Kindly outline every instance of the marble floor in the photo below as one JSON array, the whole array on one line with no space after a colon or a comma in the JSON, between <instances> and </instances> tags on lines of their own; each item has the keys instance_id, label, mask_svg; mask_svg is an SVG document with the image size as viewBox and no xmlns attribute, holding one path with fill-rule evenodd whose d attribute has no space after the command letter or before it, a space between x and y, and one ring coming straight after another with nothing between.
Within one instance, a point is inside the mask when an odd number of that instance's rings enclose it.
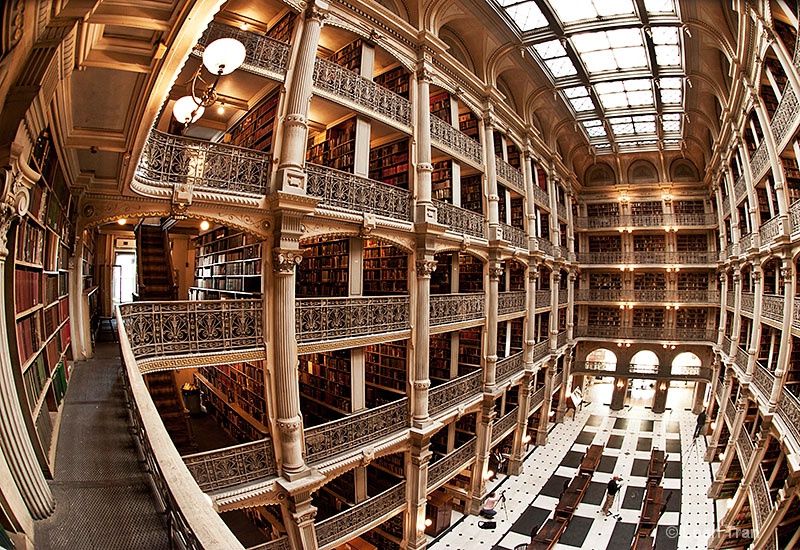
<instances>
[{"instance_id":1,"label":"marble floor","mask_svg":"<svg viewBox=\"0 0 800 550\"><path fill-rule=\"evenodd\" d=\"M532 448L525 460L523 473L518 476L499 475L487 488L504 492L506 499L495 518L498 526L492 530L479 529L478 524L483 518L454 514L451 527L435 539L429 539L429 548L463 550L472 549L513 550L519 545L529 543L531 530L536 530L552 515L565 482L577 475L581 457L590 444L605 444L601 462L582 501L554 549L575 548L621 550L630 548L640 516L649 459L653 448L666 450L667 462L662 486L668 503L654 533L658 550L674 550L705 549L714 528L718 511L706 494L712 480L712 467L702 460L706 449L704 438L692 439L697 417L691 413L692 387L671 387L666 412L655 415L645 404L650 404L646 388L632 395L629 404L621 411L609 410L611 385L597 384L588 389L586 402L573 418L571 412L563 423L551 424L547 446ZM625 480L612 510L619 513L606 517L600 511L606 484L615 473Z\"/></svg>"}]
</instances>

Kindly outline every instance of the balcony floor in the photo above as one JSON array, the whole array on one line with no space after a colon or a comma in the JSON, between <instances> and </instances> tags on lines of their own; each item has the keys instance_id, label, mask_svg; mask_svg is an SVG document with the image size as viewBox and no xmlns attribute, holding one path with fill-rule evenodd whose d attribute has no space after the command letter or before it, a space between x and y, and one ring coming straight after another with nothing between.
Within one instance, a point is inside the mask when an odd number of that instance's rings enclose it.
<instances>
[{"instance_id":1,"label":"balcony floor","mask_svg":"<svg viewBox=\"0 0 800 550\"><path fill-rule=\"evenodd\" d=\"M506 502L495 517L497 529L481 530L477 525L482 518L475 516L464 516L428 547L434 549L473 549L512 550L518 545L529 542L532 528L538 529L553 513L565 480L570 480L577 474L581 456L592 443L605 444L603 458L581 503L555 549L591 548L592 550L630 548L639 519L646 478L647 463L652 447L667 450L667 467L663 481L664 495L673 494L654 534L659 548L670 549L703 549L714 529L713 501L705 497L712 480L709 466L703 459L706 446L702 438L692 447L696 416L690 413L691 388L670 388L667 413L655 414L642 404L644 395L635 395L623 411L609 411L611 385L591 386L587 403L574 420L570 412L565 422L551 426L547 446L532 449L526 458L523 474L516 477L499 476L488 487L505 492ZM605 485L613 474L618 474L626 481L611 510L620 510L619 518L601 516L600 507L604 499Z\"/></svg>"},{"instance_id":2,"label":"balcony floor","mask_svg":"<svg viewBox=\"0 0 800 550\"><path fill-rule=\"evenodd\" d=\"M35 523L35 547L40 550L74 548L89 549L141 549L156 550L169 548L167 530L158 513L134 445L128 424L121 378L121 369L118 345L101 343L97 345L94 359L75 363L63 406L53 479L49 484L56 500L56 511L48 518Z\"/></svg>"}]
</instances>

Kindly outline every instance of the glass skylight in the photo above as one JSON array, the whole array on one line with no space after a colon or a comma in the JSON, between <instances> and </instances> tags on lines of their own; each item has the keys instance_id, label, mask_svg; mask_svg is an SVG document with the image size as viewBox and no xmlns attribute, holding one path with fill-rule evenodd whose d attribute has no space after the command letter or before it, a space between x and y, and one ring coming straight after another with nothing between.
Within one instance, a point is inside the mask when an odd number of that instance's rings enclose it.
<instances>
[{"instance_id":1,"label":"glass skylight","mask_svg":"<svg viewBox=\"0 0 800 550\"><path fill-rule=\"evenodd\" d=\"M580 87L567 88L563 90L569 100L573 108L577 112L582 112L594 109L595 107L594 103L590 97L588 89L584 86L578 86Z\"/></svg>"},{"instance_id":2,"label":"glass skylight","mask_svg":"<svg viewBox=\"0 0 800 550\"><path fill-rule=\"evenodd\" d=\"M562 22L567 23L578 21L596 19L606 17L625 15L632 15L635 13L633 0L568 0L570 1L553 2L552 7Z\"/></svg>"},{"instance_id":3,"label":"glass skylight","mask_svg":"<svg viewBox=\"0 0 800 550\"><path fill-rule=\"evenodd\" d=\"M542 13L538 5L532 0L521 1L515 0L497 0L498 4L505 9L507 13L514 21L520 31L524 32L536 29L543 28L548 26L548 22Z\"/></svg>"},{"instance_id":4,"label":"glass skylight","mask_svg":"<svg viewBox=\"0 0 800 550\"><path fill-rule=\"evenodd\" d=\"M648 60L640 29L628 28L601 32L577 34L571 37L572 42L580 56L590 75L595 73L647 67Z\"/></svg>"},{"instance_id":5,"label":"glass skylight","mask_svg":"<svg viewBox=\"0 0 800 550\"><path fill-rule=\"evenodd\" d=\"M566 51L559 40L554 40L534 45L534 49L543 60L554 77L558 78L577 74L577 70L568 56Z\"/></svg>"},{"instance_id":6,"label":"glass skylight","mask_svg":"<svg viewBox=\"0 0 800 550\"><path fill-rule=\"evenodd\" d=\"M654 106L654 98L652 90L652 84L650 80L642 79L633 79L622 81L602 82L595 84L595 89L599 96L600 101L605 109L615 109L639 107Z\"/></svg>"},{"instance_id":7,"label":"glass skylight","mask_svg":"<svg viewBox=\"0 0 800 550\"><path fill-rule=\"evenodd\" d=\"M662 117L662 130L664 134L673 133L680 133L682 128L681 123L682 115L678 113L665 113Z\"/></svg>"},{"instance_id":8,"label":"glass skylight","mask_svg":"<svg viewBox=\"0 0 800 550\"><path fill-rule=\"evenodd\" d=\"M651 29L653 41L655 47L656 59L659 66L681 66L681 51L679 39L679 29L675 27L655 27Z\"/></svg>"},{"instance_id":9,"label":"glass skylight","mask_svg":"<svg viewBox=\"0 0 800 550\"><path fill-rule=\"evenodd\" d=\"M605 137L607 136L605 129L601 120L590 120L588 121L583 121L583 125L586 131L590 138Z\"/></svg>"},{"instance_id":10,"label":"glass skylight","mask_svg":"<svg viewBox=\"0 0 800 550\"><path fill-rule=\"evenodd\" d=\"M683 81L681 78L661 78L659 82L660 94L661 100L664 105L682 105Z\"/></svg>"},{"instance_id":11,"label":"glass skylight","mask_svg":"<svg viewBox=\"0 0 800 550\"><path fill-rule=\"evenodd\" d=\"M648 13L652 14L659 13L657 14L668 13L675 14L676 12L674 0L644 0L645 7Z\"/></svg>"}]
</instances>

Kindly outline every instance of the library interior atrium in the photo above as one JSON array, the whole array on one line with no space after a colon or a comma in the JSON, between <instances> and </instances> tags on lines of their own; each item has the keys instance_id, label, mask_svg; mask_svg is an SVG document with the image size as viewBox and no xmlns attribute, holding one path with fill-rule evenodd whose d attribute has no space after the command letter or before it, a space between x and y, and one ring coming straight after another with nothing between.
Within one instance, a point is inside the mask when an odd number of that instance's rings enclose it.
<instances>
[{"instance_id":1,"label":"library interior atrium","mask_svg":"<svg viewBox=\"0 0 800 550\"><path fill-rule=\"evenodd\" d=\"M3 3L0 48L0 303L0 524L0 549L57 548L275 550L570 549L800 549L800 117L800 53L797 0L151 0L19 0ZM615 499L605 493L615 476L624 480Z\"/></svg>"}]
</instances>

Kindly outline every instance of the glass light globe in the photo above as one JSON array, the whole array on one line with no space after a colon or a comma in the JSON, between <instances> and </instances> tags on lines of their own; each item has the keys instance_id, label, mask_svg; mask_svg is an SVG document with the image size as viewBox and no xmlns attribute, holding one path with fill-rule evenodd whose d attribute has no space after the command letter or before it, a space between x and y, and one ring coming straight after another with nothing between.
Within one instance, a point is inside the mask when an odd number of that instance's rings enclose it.
<instances>
[{"instance_id":1,"label":"glass light globe","mask_svg":"<svg viewBox=\"0 0 800 550\"><path fill-rule=\"evenodd\" d=\"M184 96L176 101L173 107L173 115L177 121L184 124L196 122L204 113L204 107L197 104L192 96ZM191 116L193 112L195 116Z\"/></svg>"},{"instance_id":2,"label":"glass light globe","mask_svg":"<svg viewBox=\"0 0 800 550\"><path fill-rule=\"evenodd\" d=\"M246 55L246 50L243 44L237 40L232 38L222 38L214 41L205 48L203 55L203 63L210 72L216 75L225 75L229 74L238 68L244 62Z\"/></svg>"}]
</instances>

